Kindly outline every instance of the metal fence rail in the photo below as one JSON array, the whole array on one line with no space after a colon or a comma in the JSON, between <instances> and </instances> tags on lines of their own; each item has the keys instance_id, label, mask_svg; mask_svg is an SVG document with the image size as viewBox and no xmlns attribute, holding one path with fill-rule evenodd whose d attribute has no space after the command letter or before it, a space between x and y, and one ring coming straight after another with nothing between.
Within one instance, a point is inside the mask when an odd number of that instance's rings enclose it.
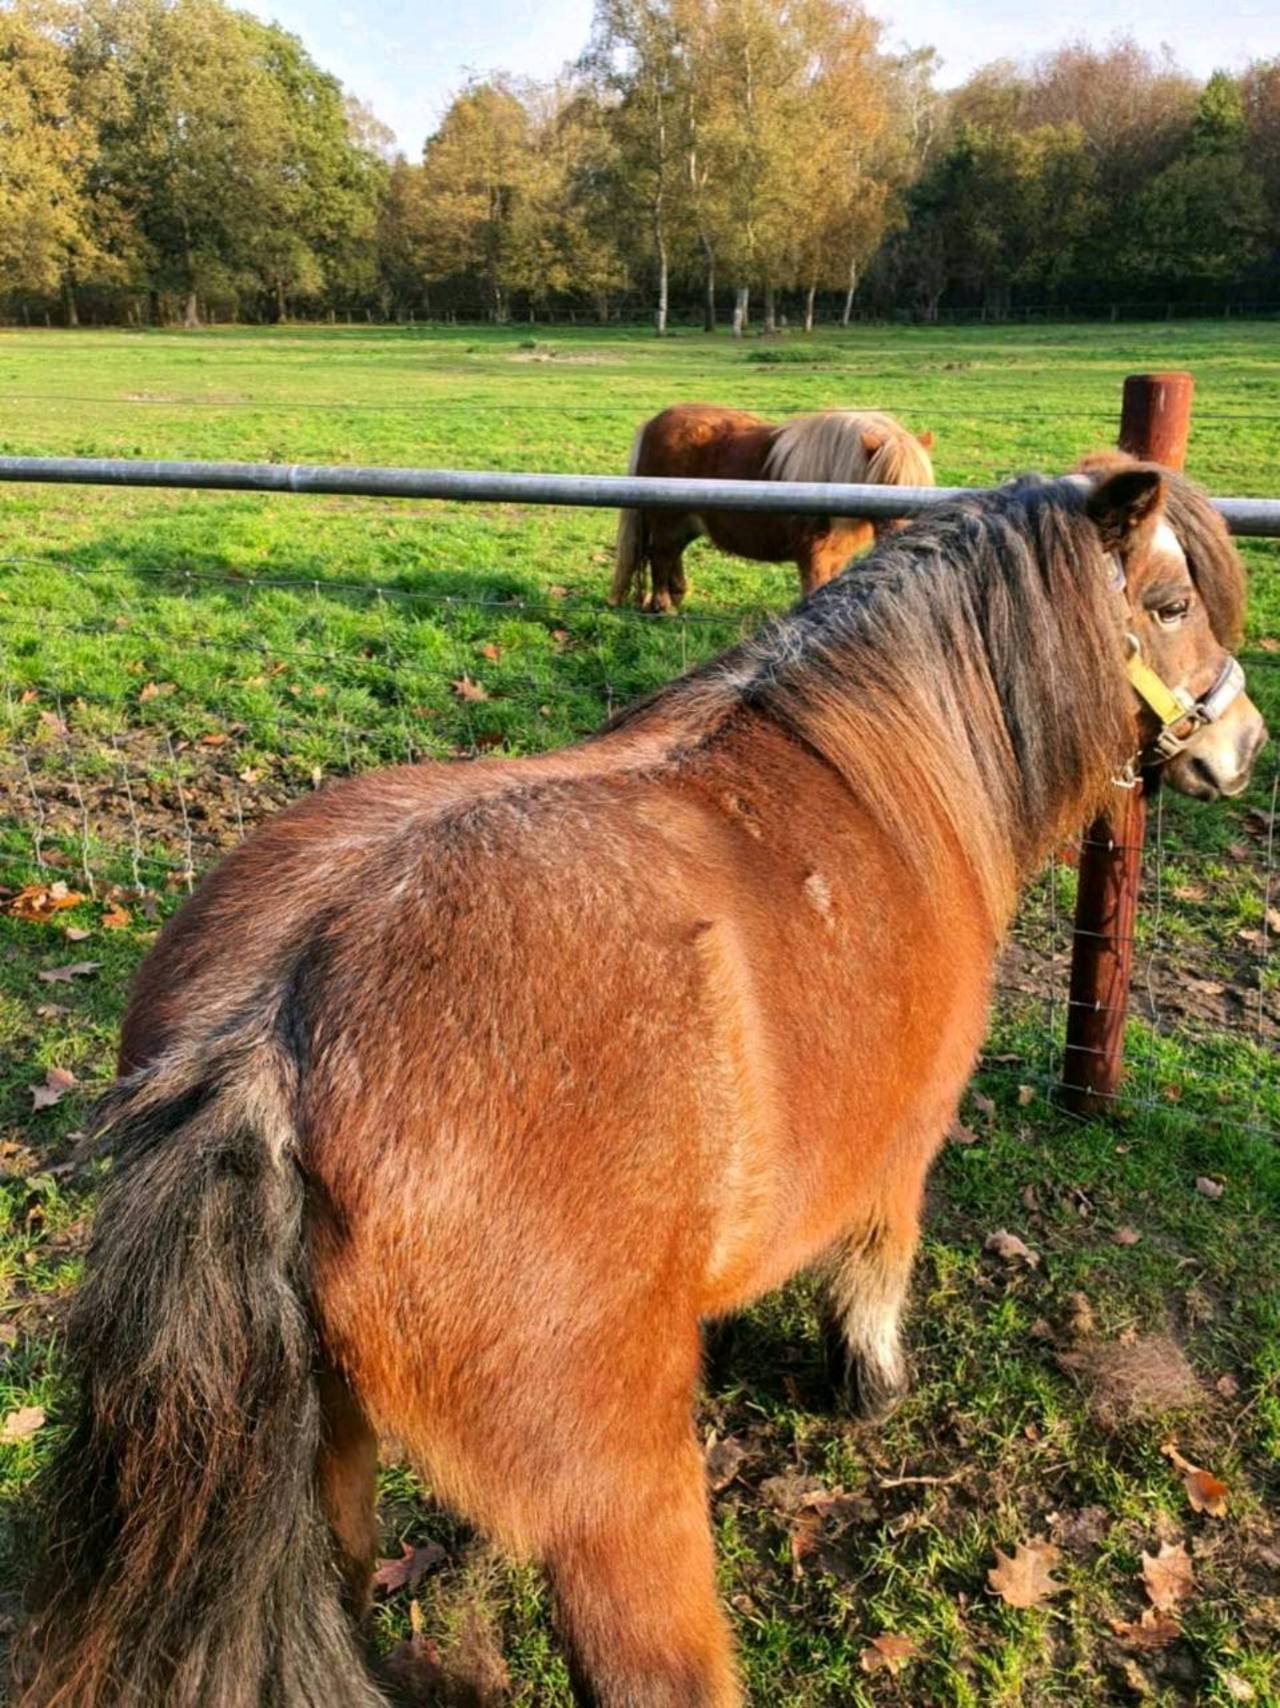
<instances>
[{"instance_id":1,"label":"metal fence rail","mask_svg":"<svg viewBox=\"0 0 1280 1708\"><path fill-rule=\"evenodd\" d=\"M856 484L684 479L327 465L117 459L0 457L0 481L237 491L559 505L575 507L737 511L890 518L913 515L985 488L860 485ZM1243 536L1280 536L1280 500L1226 496L1213 501L1233 532Z\"/></svg>"}]
</instances>

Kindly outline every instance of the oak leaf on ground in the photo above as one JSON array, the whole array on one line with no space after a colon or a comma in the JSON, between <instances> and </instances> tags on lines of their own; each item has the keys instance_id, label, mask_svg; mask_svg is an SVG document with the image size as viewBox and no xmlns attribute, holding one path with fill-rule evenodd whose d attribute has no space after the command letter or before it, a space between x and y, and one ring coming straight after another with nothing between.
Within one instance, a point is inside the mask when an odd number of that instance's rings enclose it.
<instances>
[{"instance_id":1,"label":"oak leaf on ground","mask_svg":"<svg viewBox=\"0 0 1280 1708\"><path fill-rule=\"evenodd\" d=\"M465 674L452 682L453 691L458 698L470 702L478 702L487 700L489 696L483 685L472 680L468 675Z\"/></svg>"},{"instance_id":2,"label":"oak leaf on ground","mask_svg":"<svg viewBox=\"0 0 1280 1708\"><path fill-rule=\"evenodd\" d=\"M407 1586L412 1590L427 1571L444 1562L447 1557L444 1548L432 1541L418 1547L406 1542L402 1546L401 1558L380 1560L373 1576L373 1582L376 1587L392 1592Z\"/></svg>"},{"instance_id":3,"label":"oak leaf on ground","mask_svg":"<svg viewBox=\"0 0 1280 1708\"><path fill-rule=\"evenodd\" d=\"M1205 1512L1214 1517L1225 1516L1229 1494L1228 1485L1208 1471L1191 1463L1180 1454L1175 1441L1169 1440L1162 1444L1161 1451L1182 1475L1191 1506L1197 1512Z\"/></svg>"},{"instance_id":4,"label":"oak leaf on ground","mask_svg":"<svg viewBox=\"0 0 1280 1708\"><path fill-rule=\"evenodd\" d=\"M1000 1229L990 1234L984 1242L984 1251L994 1253L1007 1261L1020 1261L1030 1268L1038 1267L1041 1261L1040 1254L1027 1246L1019 1237L1004 1229Z\"/></svg>"},{"instance_id":5,"label":"oak leaf on ground","mask_svg":"<svg viewBox=\"0 0 1280 1708\"><path fill-rule=\"evenodd\" d=\"M1182 1629L1178 1621L1169 1614L1152 1607L1144 1609L1139 1619L1134 1621L1111 1620L1112 1630L1121 1641L1137 1649L1150 1650L1166 1647L1181 1636Z\"/></svg>"},{"instance_id":6,"label":"oak leaf on ground","mask_svg":"<svg viewBox=\"0 0 1280 1708\"><path fill-rule=\"evenodd\" d=\"M884 1633L872 1639L870 1643L862 1649L860 1656L860 1668L868 1674L884 1670L896 1675L919 1653L919 1644L911 1637L889 1633Z\"/></svg>"},{"instance_id":7,"label":"oak leaf on ground","mask_svg":"<svg viewBox=\"0 0 1280 1708\"><path fill-rule=\"evenodd\" d=\"M52 1107L58 1104L78 1083L74 1074L67 1070L55 1066L48 1069L43 1083L30 1087L33 1112Z\"/></svg>"},{"instance_id":8,"label":"oak leaf on ground","mask_svg":"<svg viewBox=\"0 0 1280 1708\"><path fill-rule=\"evenodd\" d=\"M29 1439L44 1425L46 1413L40 1406L28 1406L16 1409L6 1415L0 1425L0 1445L12 1445Z\"/></svg>"},{"instance_id":9,"label":"oak leaf on ground","mask_svg":"<svg viewBox=\"0 0 1280 1708\"><path fill-rule=\"evenodd\" d=\"M75 977L86 977L97 971L102 963L89 961L91 962L71 963L55 968L42 970L37 975L40 980L47 983L71 982Z\"/></svg>"},{"instance_id":10,"label":"oak leaf on ground","mask_svg":"<svg viewBox=\"0 0 1280 1708\"><path fill-rule=\"evenodd\" d=\"M1194 1587L1194 1577L1192 1563L1183 1543L1172 1544L1164 1541L1156 1555L1144 1552L1142 1556L1142 1576L1147 1595L1154 1608L1162 1612L1170 1613L1191 1594Z\"/></svg>"},{"instance_id":11,"label":"oak leaf on ground","mask_svg":"<svg viewBox=\"0 0 1280 1708\"><path fill-rule=\"evenodd\" d=\"M1053 1578L1052 1569L1060 1558L1060 1550L1043 1538L1033 1538L1030 1542L1016 1544L1014 1554L1010 1557L997 1547L995 1553L999 1564L988 1571L989 1586L1009 1605L1019 1608L1032 1608L1049 1597L1065 1590L1067 1586Z\"/></svg>"}]
</instances>

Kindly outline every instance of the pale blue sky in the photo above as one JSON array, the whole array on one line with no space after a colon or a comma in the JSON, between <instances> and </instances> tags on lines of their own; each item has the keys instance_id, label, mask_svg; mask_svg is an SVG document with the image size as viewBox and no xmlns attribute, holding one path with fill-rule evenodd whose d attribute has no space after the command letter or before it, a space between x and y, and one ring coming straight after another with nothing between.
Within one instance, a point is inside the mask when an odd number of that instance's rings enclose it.
<instances>
[{"instance_id":1,"label":"pale blue sky","mask_svg":"<svg viewBox=\"0 0 1280 1708\"><path fill-rule=\"evenodd\" d=\"M300 35L320 64L334 73L395 131L401 147L414 156L469 72L496 69L538 77L553 75L586 44L593 0L471 0L441 6L436 0L383 0L375 7L348 0L248 0L250 9ZM942 84L956 83L981 63L1000 56L1027 57L1079 36L1103 43L1113 34L1129 33L1150 49L1168 42L1187 69L1202 75L1219 66L1234 68L1250 57L1280 55L1280 0L1169 0L1159 6L1124 0L946 0L871 0L871 10L884 20L886 46L934 44L943 57Z\"/></svg>"}]
</instances>

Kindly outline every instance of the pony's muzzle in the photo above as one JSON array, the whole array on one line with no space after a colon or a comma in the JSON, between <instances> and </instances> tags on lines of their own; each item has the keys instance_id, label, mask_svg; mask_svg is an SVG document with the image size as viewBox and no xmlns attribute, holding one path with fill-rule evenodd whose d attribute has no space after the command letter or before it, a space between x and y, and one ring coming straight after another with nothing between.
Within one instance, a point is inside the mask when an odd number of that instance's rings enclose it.
<instances>
[{"instance_id":1,"label":"pony's muzzle","mask_svg":"<svg viewBox=\"0 0 1280 1708\"><path fill-rule=\"evenodd\" d=\"M1222 718L1201 730L1182 752L1165 766L1165 777L1171 786L1188 796L1207 801L1238 796L1248 785L1254 765L1268 738L1266 725L1258 709L1247 696L1241 695Z\"/></svg>"}]
</instances>

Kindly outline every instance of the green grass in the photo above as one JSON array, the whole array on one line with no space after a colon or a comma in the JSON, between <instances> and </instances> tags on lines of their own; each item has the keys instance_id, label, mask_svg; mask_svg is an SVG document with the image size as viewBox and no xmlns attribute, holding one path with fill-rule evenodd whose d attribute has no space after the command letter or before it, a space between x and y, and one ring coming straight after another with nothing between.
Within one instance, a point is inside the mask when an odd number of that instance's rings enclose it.
<instances>
[{"instance_id":1,"label":"green grass","mask_svg":"<svg viewBox=\"0 0 1280 1708\"><path fill-rule=\"evenodd\" d=\"M709 1381L698 1425L741 1448L739 1474L714 1499L722 1575L754 1704L972 1707L1146 1701L1280 1706L1277 1496L1280 1492L1280 1086L1265 908L1272 770L1248 795L1221 809L1162 802L1159 865L1141 922L1128 1099L1108 1122L1077 1123L1039 1096L1056 1060L1074 872L1060 865L1038 882L1020 920L980 1087L994 1102L965 1111L977 1143L947 1148L936 1172L909 1330L917 1384L907 1407L880 1432L849 1429L822 1394L813 1292L801 1281L749 1312ZM56 1435L60 1328L101 1166L77 1159L88 1094L108 1079L127 977L197 869L257 818L330 774L392 760L546 748L591 728L618 704L723 645L793 594L792 573L692 550L693 595L680 622L645 622L604 608L612 517L591 511L88 489L0 487L0 885L59 877L86 899L46 924L0 916L0 1414L41 1404L51 1419L30 1441L0 1448L0 1590L15 1596L28 1558L29 1480ZM1138 369L1189 366L1198 380L1190 470L1219 493L1275 493L1280 352L1269 325L858 330L766 346L682 333L662 343L640 331L306 330L0 335L0 452L441 465L596 472L621 470L638 420L682 397L737 403L775 415L842 403L885 407L935 434L938 480L976 485L1031 467L1053 472L1113 438L1122 375ZM503 1564L393 1466L383 1500L387 1542L440 1540L449 1562L416 1590L423 1624L459 1677L506 1660L516 1703L567 1704L567 1686L537 1574ZM1125 1651L1107 1621L1137 1617L1141 1554L1177 1537L1192 1545L1197 1583L1179 1642L1150 1656ZM1190 1362L1200 1388L1126 1413L1069 1364L1082 1350L1123 1370L1133 1337L1165 1336ZM1246 665L1262 707L1280 725L1280 545L1256 542ZM1039 1534L1061 1542L1063 1594L1019 1613L987 1591L994 1550ZM1185 1455L1230 1483L1228 1516L1196 1515L1159 1445L1172 1431ZM840 1496L796 1559L788 1477ZM920 1654L899 1676L862 1669L862 1648L882 1631L913 1636ZM1035 1270L1012 1269L981 1249L995 1228L1017 1231L1042 1257ZM29 1090L52 1066L74 1071L81 1089L34 1115ZM379 1602L372 1638L385 1651L408 1630L409 1595ZM72 960L101 964L68 984L38 977ZM114 900L131 916L123 930L101 924ZM1216 1201L1196 1191L1201 1176L1225 1183Z\"/></svg>"}]
</instances>

